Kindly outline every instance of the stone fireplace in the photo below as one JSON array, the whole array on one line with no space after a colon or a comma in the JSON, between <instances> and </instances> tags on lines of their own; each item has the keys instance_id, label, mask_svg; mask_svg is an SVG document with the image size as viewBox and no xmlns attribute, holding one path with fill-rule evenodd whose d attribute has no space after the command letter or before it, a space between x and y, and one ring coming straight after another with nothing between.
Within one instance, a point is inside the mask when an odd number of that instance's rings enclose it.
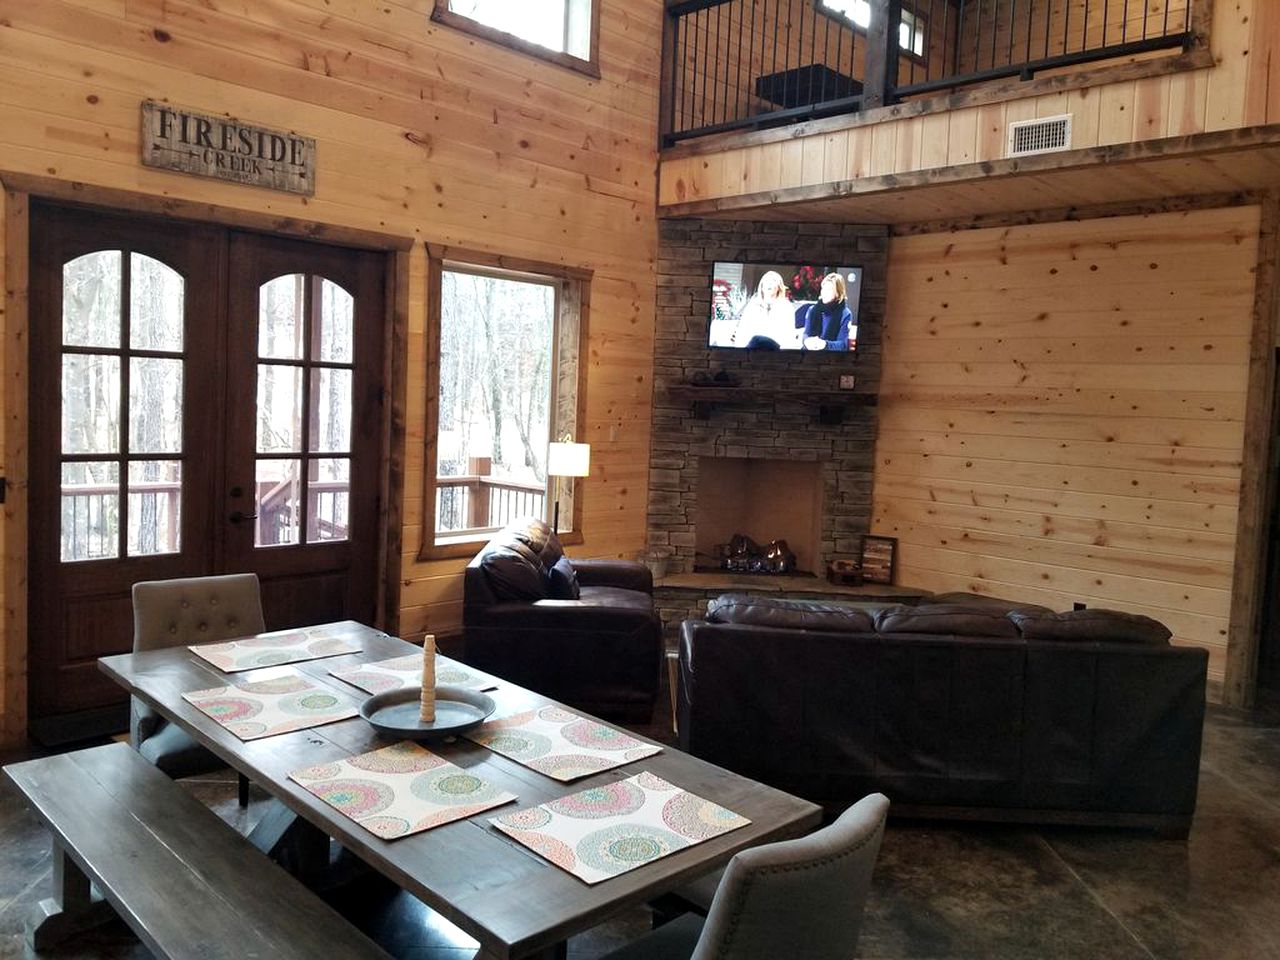
<instances>
[{"instance_id":1,"label":"stone fireplace","mask_svg":"<svg viewBox=\"0 0 1280 960\"><path fill-rule=\"evenodd\" d=\"M823 577L831 559L856 558L871 518L873 464L888 237L885 227L842 224L763 223L710 220L662 221L660 231L648 533L649 550L668 554L670 574L688 574L714 560L714 548L738 531L764 543L782 536L797 555L798 567ZM712 268L715 261L845 263L865 268L856 355L712 350L706 344ZM713 375L721 371L736 385L707 388L703 395L693 386L695 374ZM855 388L841 392L841 376L854 376Z\"/></svg>"}]
</instances>

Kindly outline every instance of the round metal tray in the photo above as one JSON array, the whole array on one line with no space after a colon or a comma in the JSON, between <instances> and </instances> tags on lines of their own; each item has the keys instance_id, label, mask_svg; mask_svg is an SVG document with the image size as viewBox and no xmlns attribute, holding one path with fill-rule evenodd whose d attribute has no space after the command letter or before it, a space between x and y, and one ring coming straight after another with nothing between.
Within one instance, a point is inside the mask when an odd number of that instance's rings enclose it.
<instances>
[{"instance_id":1,"label":"round metal tray","mask_svg":"<svg viewBox=\"0 0 1280 960\"><path fill-rule=\"evenodd\" d=\"M492 698L480 692L456 686L436 686L436 720L425 724L420 718L421 687L405 687L375 695L364 701L360 708L360 714L377 730L386 734L415 740L441 738L457 734L476 726L493 713L497 706Z\"/></svg>"}]
</instances>

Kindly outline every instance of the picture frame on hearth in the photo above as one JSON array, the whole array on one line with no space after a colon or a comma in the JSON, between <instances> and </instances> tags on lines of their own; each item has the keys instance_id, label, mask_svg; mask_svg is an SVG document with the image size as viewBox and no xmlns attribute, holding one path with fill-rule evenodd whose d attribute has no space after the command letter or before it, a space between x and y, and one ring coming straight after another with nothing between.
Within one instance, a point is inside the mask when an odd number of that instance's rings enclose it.
<instances>
[{"instance_id":1,"label":"picture frame on hearth","mask_svg":"<svg viewBox=\"0 0 1280 960\"><path fill-rule=\"evenodd\" d=\"M863 583L891 584L895 581L896 567L897 538L867 535L862 540L860 563Z\"/></svg>"}]
</instances>

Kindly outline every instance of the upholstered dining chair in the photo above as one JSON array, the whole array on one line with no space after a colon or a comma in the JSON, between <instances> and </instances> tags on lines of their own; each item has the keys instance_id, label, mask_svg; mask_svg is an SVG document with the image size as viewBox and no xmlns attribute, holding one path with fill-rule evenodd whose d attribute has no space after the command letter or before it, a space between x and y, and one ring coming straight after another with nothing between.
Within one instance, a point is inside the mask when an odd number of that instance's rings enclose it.
<instances>
[{"instance_id":1,"label":"upholstered dining chair","mask_svg":"<svg viewBox=\"0 0 1280 960\"><path fill-rule=\"evenodd\" d=\"M803 838L759 846L735 854L723 873L705 919L695 914L685 914L607 956L604 960L776 960L783 957L852 960L857 943L863 910L882 837L889 801L881 794L871 794L848 809L830 825Z\"/></svg>"},{"instance_id":2,"label":"upholstered dining chair","mask_svg":"<svg viewBox=\"0 0 1280 960\"><path fill-rule=\"evenodd\" d=\"M252 573L140 582L133 584L134 653L206 642L214 642L260 633L265 629L257 575ZM130 743L146 759L174 779L225 767L225 763L136 697L131 703ZM237 780L240 806L248 805L248 780L242 773Z\"/></svg>"}]
</instances>

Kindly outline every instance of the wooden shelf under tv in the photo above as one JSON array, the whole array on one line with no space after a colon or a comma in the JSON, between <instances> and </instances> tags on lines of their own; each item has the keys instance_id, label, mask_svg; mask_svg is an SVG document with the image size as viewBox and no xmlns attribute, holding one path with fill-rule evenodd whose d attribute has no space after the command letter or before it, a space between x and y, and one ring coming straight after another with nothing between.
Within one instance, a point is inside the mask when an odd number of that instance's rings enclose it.
<instances>
[{"instance_id":1,"label":"wooden shelf under tv","mask_svg":"<svg viewBox=\"0 0 1280 960\"><path fill-rule=\"evenodd\" d=\"M671 384L665 388L669 397L694 403L694 417L706 419L717 404L758 404L764 402L796 403L818 408L820 420L825 423L840 423L847 408L855 406L875 406L879 397L874 393L845 390L818 391L794 388L764 388L722 385Z\"/></svg>"}]
</instances>

